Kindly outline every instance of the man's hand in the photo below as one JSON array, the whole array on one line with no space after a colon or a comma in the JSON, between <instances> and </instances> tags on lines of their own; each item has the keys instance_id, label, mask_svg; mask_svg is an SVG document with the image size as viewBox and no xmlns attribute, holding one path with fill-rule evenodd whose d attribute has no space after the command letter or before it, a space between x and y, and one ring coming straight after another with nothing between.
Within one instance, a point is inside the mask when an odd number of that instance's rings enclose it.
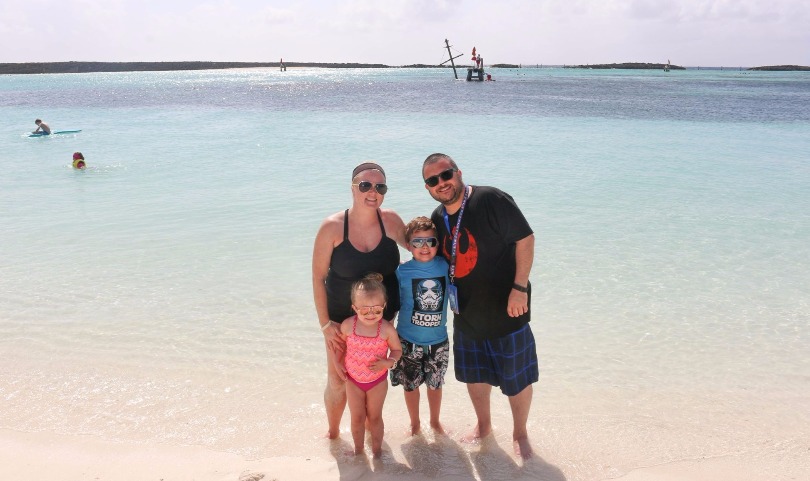
<instances>
[{"instance_id":1,"label":"man's hand","mask_svg":"<svg viewBox=\"0 0 810 481\"><path fill-rule=\"evenodd\" d=\"M517 317L528 312L528 293L521 292L515 289L512 289L509 295L507 307L507 312L510 317Z\"/></svg>"}]
</instances>

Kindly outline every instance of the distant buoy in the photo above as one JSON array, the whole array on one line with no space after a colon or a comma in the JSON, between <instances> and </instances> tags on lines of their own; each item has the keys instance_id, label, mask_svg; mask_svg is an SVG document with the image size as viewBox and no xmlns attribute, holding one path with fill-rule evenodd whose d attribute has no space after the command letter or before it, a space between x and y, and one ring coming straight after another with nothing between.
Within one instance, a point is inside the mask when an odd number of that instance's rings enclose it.
<instances>
[{"instance_id":1,"label":"distant buoy","mask_svg":"<svg viewBox=\"0 0 810 481\"><path fill-rule=\"evenodd\" d=\"M80 152L75 152L73 155L73 160L72 164L73 168L78 169L82 169L86 168L86 163L82 153Z\"/></svg>"}]
</instances>

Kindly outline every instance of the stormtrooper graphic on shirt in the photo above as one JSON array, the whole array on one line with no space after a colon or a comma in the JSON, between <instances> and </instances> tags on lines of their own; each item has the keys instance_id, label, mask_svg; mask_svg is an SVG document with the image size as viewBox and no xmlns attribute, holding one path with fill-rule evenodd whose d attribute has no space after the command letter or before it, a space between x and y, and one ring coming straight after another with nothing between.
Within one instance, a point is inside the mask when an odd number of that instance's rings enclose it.
<instances>
[{"instance_id":1,"label":"stormtrooper graphic on shirt","mask_svg":"<svg viewBox=\"0 0 810 481\"><path fill-rule=\"evenodd\" d=\"M399 285L399 297L401 301L401 306L397 320L396 329L402 339L411 343L428 346L443 342L447 339L447 288L450 284L448 274L448 265L445 259L439 255L426 262L420 262L412 259L400 265L396 272Z\"/></svg>"},{"instance_id":2,"label":"stormtrooper graphic on shirt","mask_svg":"<svg viewBox=\"0 0 810 481\"><path fill-rule=\"evenodd\" d=\"M413 311L411 317L412 324L423 327L439 327L442 323L442 305L444 298L444 278L430 278L426 279L411 279L413 296Z\"/></svg>"}]
</instances>

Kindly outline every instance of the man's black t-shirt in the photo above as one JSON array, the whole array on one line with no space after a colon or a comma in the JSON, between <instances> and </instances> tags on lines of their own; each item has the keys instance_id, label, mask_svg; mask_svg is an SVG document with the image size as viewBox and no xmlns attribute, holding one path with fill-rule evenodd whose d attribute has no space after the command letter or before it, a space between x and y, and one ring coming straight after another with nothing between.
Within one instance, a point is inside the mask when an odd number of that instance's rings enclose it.
<instances>
[{"instance_id":1,"label":"man's black t-shirt","mask_svg":"<svg viewBox=\"0 0 810 481\"><path fill-rule=\"evenodd\" d=\"M463 214L456 261L455 284L458 288L460 314L454 315L454 328L475 339L494 339L514 332L530 321L530 311L519 317L510 317L507 312L507 304L514 280L516 266L515 243L534 233L511 196L496 188L483 186L474 186ZM442 253L449 262L452 245L452 238L459 212L448 216L449 230L443 214L445 208L440 205L432 214L432 220L437 227Z\"/></svg>"}]
</instances>

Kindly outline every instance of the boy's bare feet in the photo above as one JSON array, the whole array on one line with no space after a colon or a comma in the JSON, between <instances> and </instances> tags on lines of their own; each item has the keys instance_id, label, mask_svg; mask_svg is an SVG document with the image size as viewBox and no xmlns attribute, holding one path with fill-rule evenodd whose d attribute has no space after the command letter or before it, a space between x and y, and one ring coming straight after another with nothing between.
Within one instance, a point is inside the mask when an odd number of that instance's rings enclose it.
<instances>
[{"instance_id":1,"label":"boy's bare feet","mask_svg":"<svg viewBox=\"0 0 810 481\"><path fill-rule=\"evenodd\" d=\"M361 448L362 449L357 449L346 451L345 455L346 454L348 456L359 456L364 454L364 450Z\"/></svg>"}]
</instances>

